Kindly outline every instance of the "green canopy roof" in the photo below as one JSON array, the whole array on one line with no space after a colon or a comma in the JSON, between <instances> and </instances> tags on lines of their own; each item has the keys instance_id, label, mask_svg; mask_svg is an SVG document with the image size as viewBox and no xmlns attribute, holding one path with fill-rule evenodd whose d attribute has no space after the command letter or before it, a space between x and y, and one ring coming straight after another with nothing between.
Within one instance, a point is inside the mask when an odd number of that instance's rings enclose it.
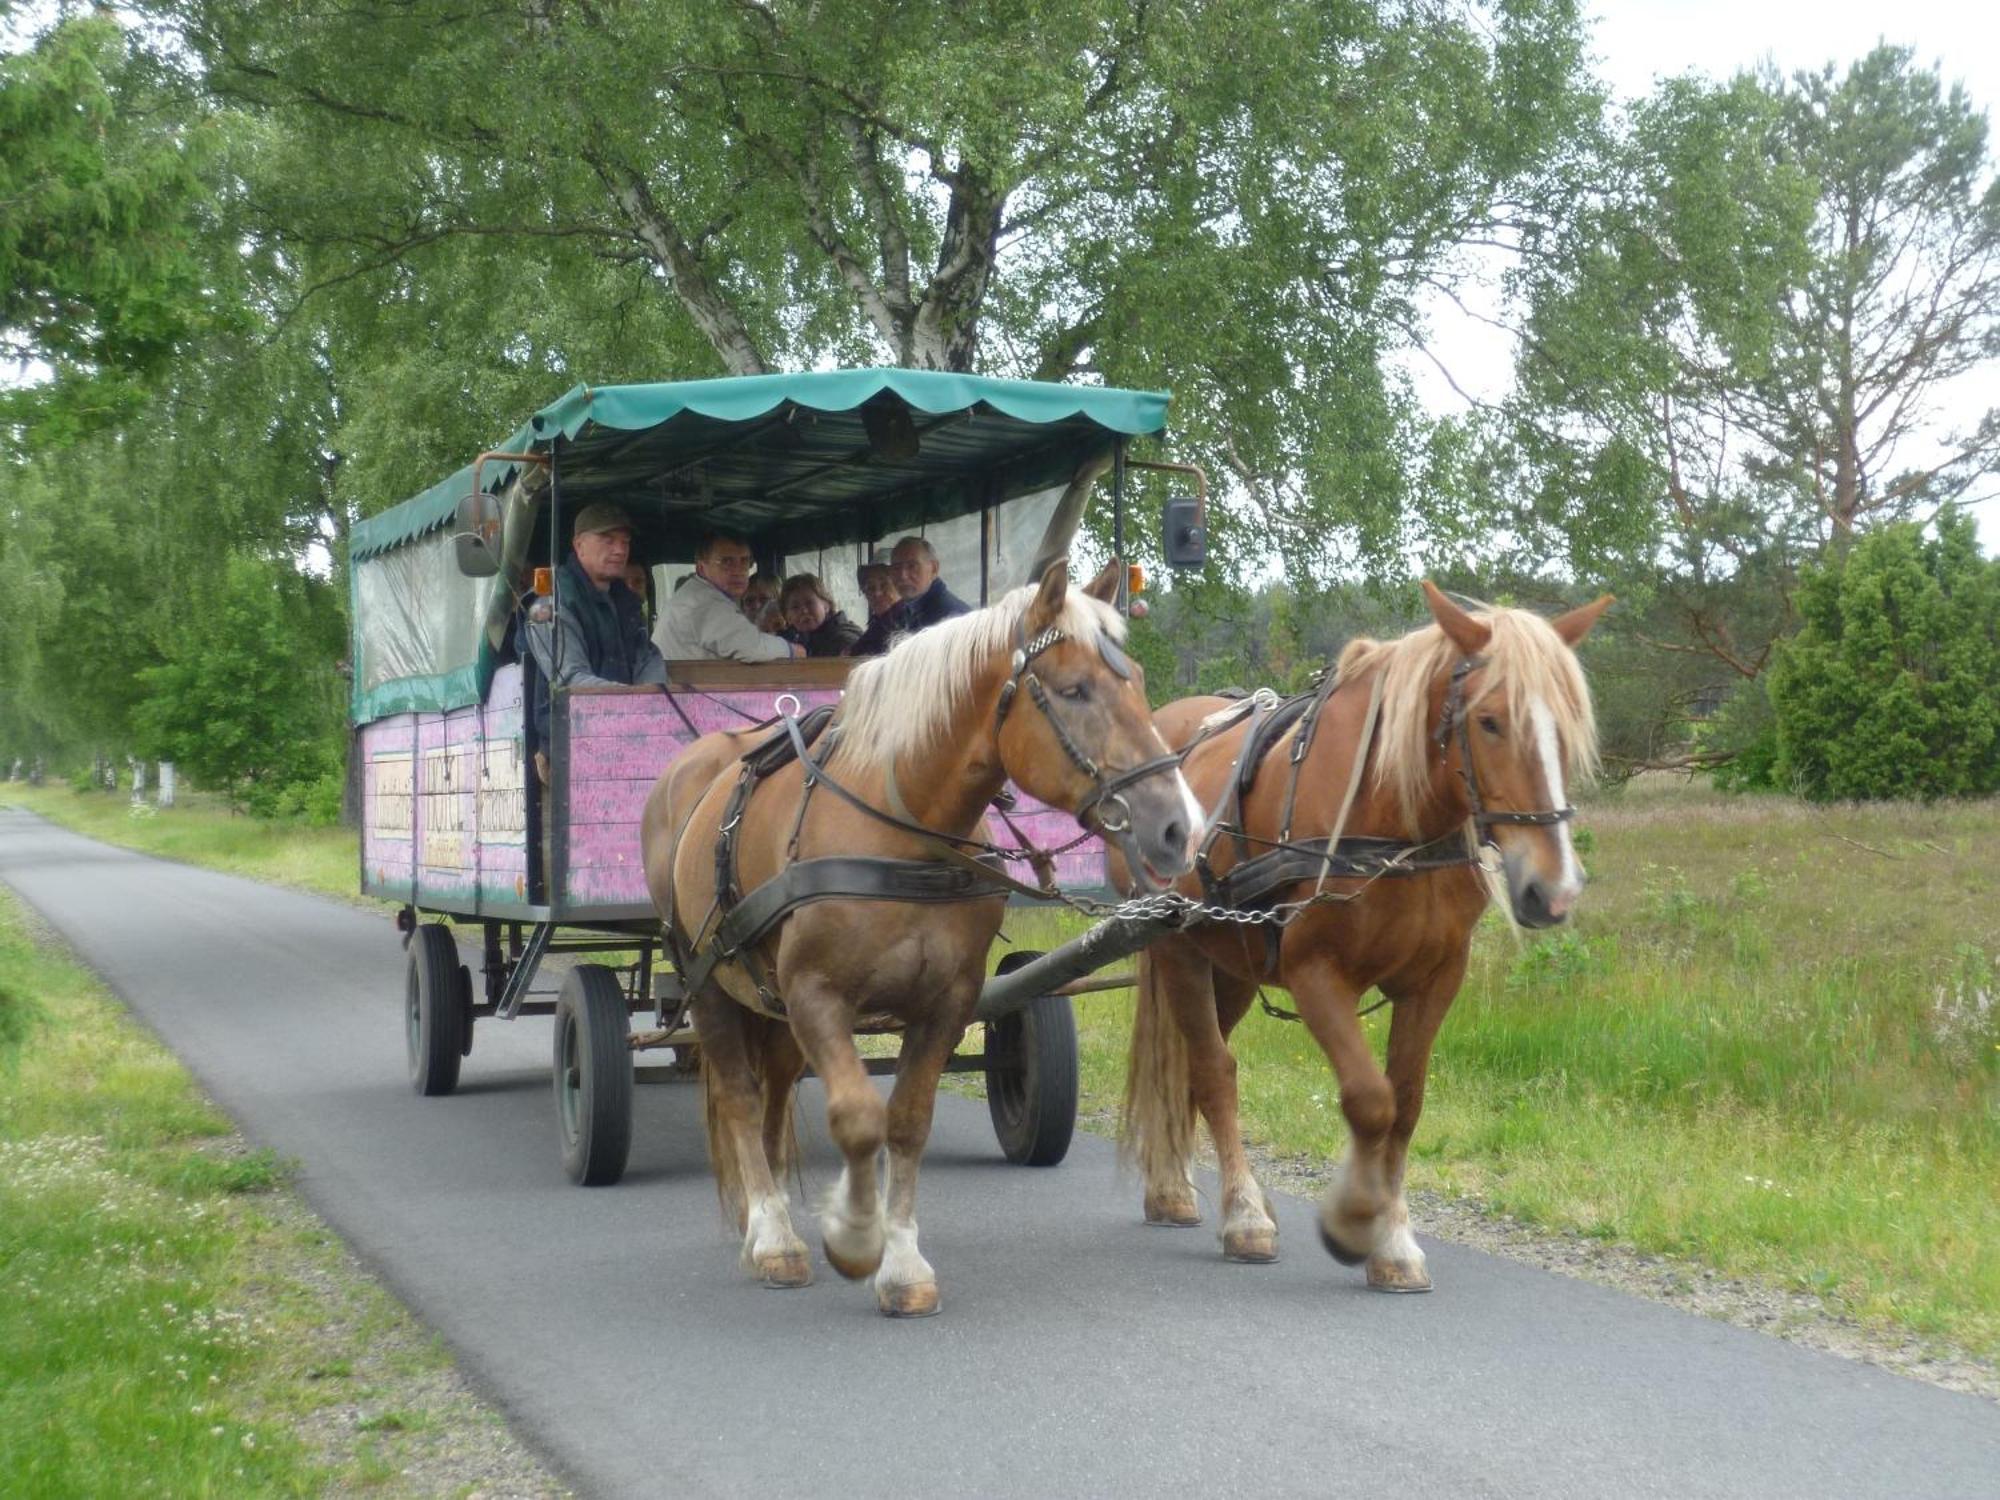
<instances>
[{"instance_id":1,"label":"green canopy roof","mask_svg":"<svg viewBox=\"0 0 2000 1500\"><path fill-rule=\"evenodd\" d=\"M559 504L566 514L593 500L615 500L633 513L647 561L686 560L703 529L728 528L786 553L872 538L979 509L982 505L1066 481L1084 460L1107 451L1118 438L1159 432L1165 425L1167 394L893 369L867 369L575 389L534 415L503 447L509 452L554 452ZM411 499L355 526L351 548L356 559L385 551L445 525L472 482L470 466ZM515 466L494 464L480 476L488 490L504 486Z\"/></svg>"}]
</instances>

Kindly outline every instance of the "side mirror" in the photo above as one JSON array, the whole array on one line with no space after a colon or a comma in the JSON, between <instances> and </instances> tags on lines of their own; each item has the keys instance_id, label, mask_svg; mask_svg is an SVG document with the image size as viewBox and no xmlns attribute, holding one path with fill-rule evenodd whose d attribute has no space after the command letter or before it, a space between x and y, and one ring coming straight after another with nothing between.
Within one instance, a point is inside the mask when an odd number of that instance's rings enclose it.
<instances>
[{"instance_id":1,"label":"side mirror","mask_svg":"<svg viewBox=\"0 0 2000 1500\"><path fill-rule=\"evenodd\" d=\"M1191 568L1203 566L1206 559L1206 536L1202 504L1197 498L1175 497L1166 501L1163 514L1163 550L1167 563L1173 568Z\"/></svg>"},{"instance_id":2,"label":"side mirror","mask_svg":"<svg viewBox=\"0 0 2000 1500\"><path fill-rule=\"evenodd\" d=\"M502 512L498 497L476 490L462 498L457 506L453 541L458 569L465 577L480 578L496 576L501 570L500 546L502 527Z\"/></svg>"}]
</instances>

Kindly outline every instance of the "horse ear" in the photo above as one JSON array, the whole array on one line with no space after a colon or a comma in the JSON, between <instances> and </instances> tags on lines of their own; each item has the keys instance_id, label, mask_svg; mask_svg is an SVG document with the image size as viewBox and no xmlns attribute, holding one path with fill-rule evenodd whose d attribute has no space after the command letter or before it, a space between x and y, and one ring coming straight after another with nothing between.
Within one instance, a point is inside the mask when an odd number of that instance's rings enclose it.
<instances>
[{"instance_id":1,"label":"horse ear","mask_svg":"<svg viewBox=\"0 0 2000 1500\"><path fill-rule=\"evenodd\" d=\"M1606 593L1591 603L1571 610L1551 620L1551 626L1566 644L1574 648L1585 638L1600 617L1616 599L1614 595Z\"/></svg>"},{"instance_id":2,"label":"horse ear","mask_svg":"<svg viewBox=\"0 0 2000 1500\"><path fill-rule=\"evenodd\" d=\"M1115 604L1117 600L1118 586L1121 565L1115 560L1106 565L1082 592L1102 602Z\"/></svg>"},{"instance_id":3,"label":"horse ear","mask_svg":"<svg viewBox=\"0 0 2000 1500\"><path fill-rule=\"evenodd\" d=\"M1475 655L1490 643L1492 627L1477 620L1468 612L1449 599L1427 578L1421 583L1428 606L1434 618L1449 639L1466 655Z\"/></svg>"},{"instance_id":4,"label":"horse ear","mask_svg":"<svg viewBox=\"0 0 2000 1500\"><path fill-rule=\"evenodd\" d=\"M1030 636L1037 635L1054 623L1064 608L1068 586L1067 557L1058 557L1051 562L1043 572L1036 597L1031 603L1025 620L1025 631Z\"/></svg>"}]
</instances>

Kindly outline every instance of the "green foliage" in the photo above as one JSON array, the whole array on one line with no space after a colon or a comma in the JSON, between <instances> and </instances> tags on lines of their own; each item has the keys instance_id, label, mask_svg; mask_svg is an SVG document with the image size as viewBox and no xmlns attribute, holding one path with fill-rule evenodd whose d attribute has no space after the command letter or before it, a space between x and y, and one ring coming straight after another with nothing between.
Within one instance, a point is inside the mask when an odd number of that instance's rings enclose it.
<instances>
[{"instance_id":1,"label":"green foliage","mask_svg":"<svg viewBox=\"0 0 2000 1500\"><path fill-rule=\"evenodd\" d=\"M1562 556L1578 574L1648 596L1649 639L1708 656L1725 681L1755 677L1795 623L1787 606L1800 567L1867 527L1926 513L1984 483L2000 466L2000 408L1962 426L1939 460L1913 468L1909 448L1927 435L1935 393L1978 367L2000 340L2000 185L1992 176L1984 115L1907 50L1882 45L1853 64L1782 78L1767 70L1717 85L1698 78L1668 80L1593 148L1594 167L1578 178L1577 208L1532 240L1517 283L1528 304L1517 391L1503 421L1488 429L1483 464L1507 499L1505 529L1531 559ZM1740 722L1702 740L1706 753L1730 743L1750 756L1744 781L1763 785L1773 760L1746 700ZM1662 694L1664 730L1680 709Z\"/></svg>"},{"instance_id":2,"label":"green foliage","mask_svg":"<svg viewBox=\"0 0 2000 1500\"><path fill-rule=\"evenodd\" d=\"M1935 536L1928 539L1913 525L1888 526L1859 540L1848 555L1806 573L1797 596L1804 629L1781 653L1771 673L1770 694L1776 712L1779 782L1814 800L1978 795L2000 790L2000 563L1982 560L1972 519L1947 512L1937 519Z\"/></svg>"},{"instance_id":3,"label":"green foliage","mask_svg":"<svg viewBox=\"0 0 2000 1500\"><path fill-rule=\"evenodd\" d=\"M307 793L290 793L295 807L303 796L322 797L315 785L338 772L342 742L341 680L330 665L339 642L339 617L325 587L282 566L239 555L230 558L211 600L171 646L165 662L140 674L146 696L134 712L134 726L145 755L175 761L196 783L229 793L262 812L277 812L293 787L315 788Z\"/></svg>"},{"instance_id":4,"label":"green foliage","mask_svg":"<svg viewBox=\"0 0 2000 1500\"><path fill-rule=\"evenodd\" d=\"M58 20L23 50L0 57L0 263L0 357L42 360L54 370L55 381L0 397L0 439L32 428L39 443L64 440L130 414L144 399L136 378L159 370L190 335L217 317L216 288L205 272L200 217L208 192L203 177L214 147L213 132L175 95L167 76L103 9L86 16Z\"/></svg>"},{"instance_id":5,"label":"green foliage","mask_svg":"<svg viewBox=\"0 0 2000 1500\"><path fill-rule=\"evenodd\" d=\"M1769 697L1767 678L1762 677L1740 684L1698 738L1702 749L1722 758L1710 774L1717 788L1731 792L1779 791L1779 748L1777 722Z\"/></svg>"}]
</instances>

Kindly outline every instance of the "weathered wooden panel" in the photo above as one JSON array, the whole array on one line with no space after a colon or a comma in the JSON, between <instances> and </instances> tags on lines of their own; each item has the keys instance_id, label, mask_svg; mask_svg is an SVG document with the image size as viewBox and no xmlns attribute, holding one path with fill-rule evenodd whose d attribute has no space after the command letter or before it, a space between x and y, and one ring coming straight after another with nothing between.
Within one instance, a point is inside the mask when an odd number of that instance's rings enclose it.
<instances>
[{"instance_id":1,"label":"weathered wooden panel","mask_svg":"<svg viewBox=\"0 0 2000 1500\"><path fill-rule=\"evenodd\" d=\"M569 770L566 813L568 855L563 877L564 900L571 906L625 906L650 910L639 852L638 827L645 800L666 765L690 743L683 713L699 732L739 731L774 715L777 697L789 691L804 711L839 699L838 689L823 686L788 688L781 684L760 684L754 687L676 690L674 703L660 693L577 693L569 696Z\"/></svg>"},{"instance_id":2,"label":"weathered wooden panel","mask_svg":"<svg viewBox=\"0 0 2000 1500\"><path fill-rule=\"evenodd\" d=\"M416 781L418 840L418 899L421 903L461 909L471 908L476 887L474 863L477 747L467 737L474 729L466 714L425 713L417 715L416 744L417 758Z\"/></svg>"},{"instance_id":3,"label":"weathered wooden panel","mask_svg":"<svg viewBox=\"0 0 2000 1500\"><path fill-rule=\"evenodd\" d=\"M478 891L482 900L518 903L527 900L526 800L531 774L525 761L521 667L516 663L500 668L490 689L480 732L483 737L476 822Z\"/></svg>"},{"instance_id":4,"label":"weathered wooden panel","mask_svg":"<svg viewBox=\"0 0 2000 1500\"><path fill-rule=\"evenodd\" d=\"M417 814L415 791L415 715L398 715L365 726L361 732L362 778L362 849L364 885L376 894L406 898L411 894L414 871L414 842Z\"/></svg>"}]
</instances>

